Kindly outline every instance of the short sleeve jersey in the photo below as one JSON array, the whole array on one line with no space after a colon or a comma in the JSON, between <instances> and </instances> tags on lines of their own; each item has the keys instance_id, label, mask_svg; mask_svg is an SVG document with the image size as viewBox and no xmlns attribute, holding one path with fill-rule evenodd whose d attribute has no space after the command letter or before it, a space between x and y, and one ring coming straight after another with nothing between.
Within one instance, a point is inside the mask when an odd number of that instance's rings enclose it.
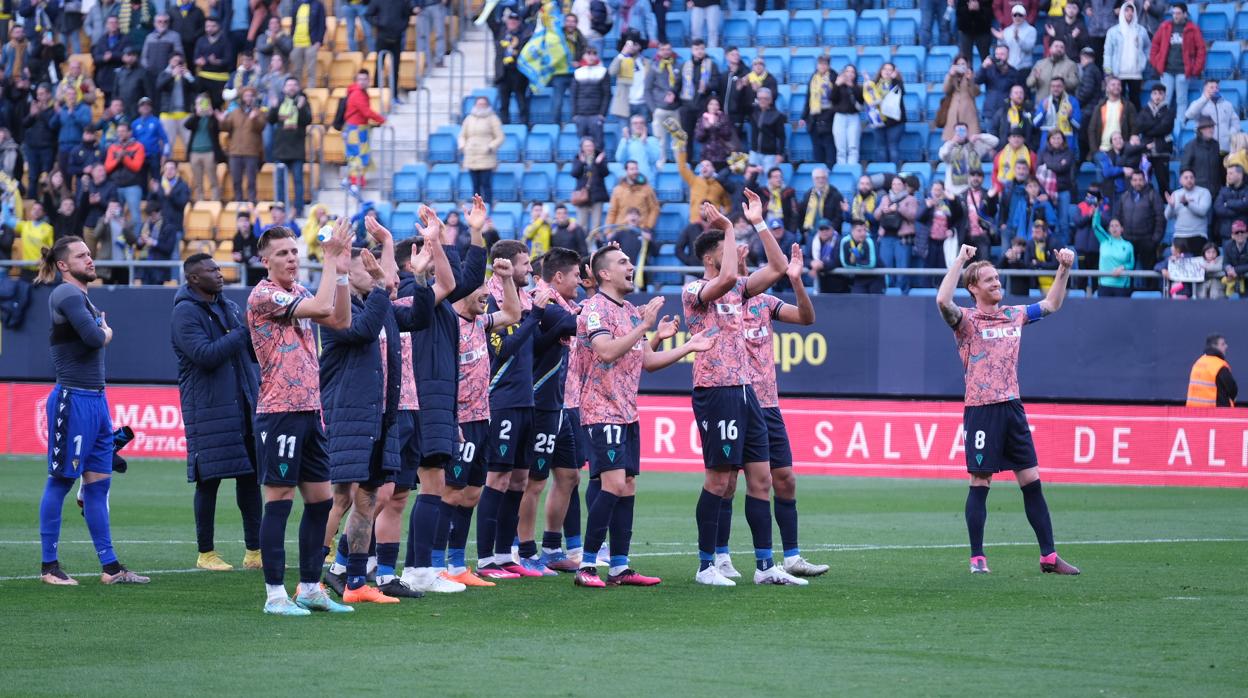
<instances>
[{"instance_id":1,"label":"short sleeve jersey","mask_svg":"<svg viewBox=\"0 0 1248 698\"><path fill-rule=\"evenodd\" d=\"M413 362L412 339L412 332L401 332L401 371L402 379L400 397L398 409L411 411L420 410ZM401 297L392 303L397 306L411 306L413 302L413 297ZM383 332L382 356L385 361L386 349L384 342L384 329Z\"/></svg>"},{"instance_id":2,"label":"short sleeve jersey","mask_svg":"<svg viewBox=\"0 0 1248 698\"><path fill-rule=\"evenodd\" d=\"M620 358L610 363L599 360L592 347L593 340L598 337L618 338L628 334L642 321L638 309L627 301L619 302L600 292L585 302L577 320L577 332L575 350L579 356L579 366L583 367L580 391L580 420L583 425L600 424L630 424L638 420L637 397L644 356L644 336Z\"/></svg>"},{"instance_id":3,"label":"short sleeve jersey","mask_svg":"<svg viewBox=\"0 0 1248 698\"><path fill-rule=\"evenodd\" d=\"M682 293L683 309L692 335L708 330L715 330L717 339L712 349L695 354L693 369L694 388L748 385L754 383L754 372L743 332L743 319L747 292L746 279L741 278L733 289L711 303L702 302L701 294L708 281L699 280L686 285Z\"/></svg>"},{"instance_id":4,"label":"short sleeve jersey","mask_svg":"<svg viewBox=\"0 0 1248 698\"><path fill-rule=\"evenodd\" d=\"M961 308L961 319L953 329L965 371L965 405L970 406L987 405L1019 399L1017 368L1023 326L1042 319L1042 312L1038 303L1027 306L1004 306L995 314L982 313L976 308Z\"/></svg>"},{"instance_id":5,"label":"short sleeve jersey","mask_svg":"<svg viewBox=\"0 0 1248 698\"><path fill-rule=\"evenodd\" d=\"M461 423L490 420L489 388L490 374L490 360L487 345L486 334L491 326L490 314L481 314L472 321L458 315L459 338L458 343L458 373L457 422Z\"/></svg>"},{"instance_id":6,"label":"short sleeve jersey","mask_svg":"<svg viewBox=\"0 0 1248 698\"><path fill-rule=\"evenodd\" d=\"M320 411L319 363L311 319L293 317L298 305L313 296L308 289L297 283L289 290L266 278L255 287L248 298L247 317L255 352L260 368L260 395L256 409L258 413Z\"/></svg>"},{"instance_id":7,"label":"short sleeve jersey","mask_svg":"<svg viewBox=\"0 0 1248 698\"><path fill-rule=\"evenodd\" d=\"M743 322L745 339L754 376L753 388L762 408L779 407L779 401L774 356L774 341L773 320L785 302L767 293L747 300Z\"/></svg>"}]
</instances>

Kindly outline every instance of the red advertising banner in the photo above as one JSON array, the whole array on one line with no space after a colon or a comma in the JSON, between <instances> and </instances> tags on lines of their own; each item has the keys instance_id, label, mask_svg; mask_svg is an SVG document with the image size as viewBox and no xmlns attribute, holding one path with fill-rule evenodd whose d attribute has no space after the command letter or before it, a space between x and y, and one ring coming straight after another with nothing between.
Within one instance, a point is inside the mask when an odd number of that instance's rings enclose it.
<instances>
[{"instance_id":1,"label":"red advertising banner","mask_svg":"<svg viewBox=\"0 0 1248 698\"><path fill-rule=\"evenodd\" d=\"M1248 420L1240 410L1172 407L1034 404L1026 407L1045 480L1052 482L1178 486L1248 487ZM878 400L795 399L782 402L796 467L801 474L909 478L965 478L962 405L954 402ZM130 425L137 437L125 450L128 457L185 458L185 439L176 387L117 387L107 390L115 426ZM687 397L641 396L642 470L695 472L702 469L700 441ZM45 454L47 434L44 406L51 385L0 383L0 403L7 407L9 429L0 439L0 453L20 455Z\"/></svg>"}]
</instances>

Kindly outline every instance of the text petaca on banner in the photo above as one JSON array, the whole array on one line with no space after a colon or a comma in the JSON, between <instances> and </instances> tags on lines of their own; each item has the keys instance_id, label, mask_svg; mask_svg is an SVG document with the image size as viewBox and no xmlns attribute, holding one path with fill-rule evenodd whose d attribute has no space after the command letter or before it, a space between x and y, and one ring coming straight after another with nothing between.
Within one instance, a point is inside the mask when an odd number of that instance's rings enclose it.
<instances>
[{"instance_id":1,"label":"text petaca on banner","mask_svg":"<svg viewBox=\"0 0 1248 698\"><path fill-rule=\"evenodd\" d=\"M1201 408L1048 404L1026 406L1044 478L1048 482L1101 484L1248 487L1248 423L1234 410ZM803 474L906 478L966 478L961 403L952 402L877 400L798 399L782 401L797 471ZM127 457L185 459L185 439L177 389L170 387L113 387L107 391L114 427L130 426L136 434L127 451ZM702 471L700 439L687 396L641 396L642 471ZM0 404L6 405L10 427L0 439L0 453L16 455L46 454L44 403L51 388L49 384L0 383Z\"/></svg>"}]
</instances>

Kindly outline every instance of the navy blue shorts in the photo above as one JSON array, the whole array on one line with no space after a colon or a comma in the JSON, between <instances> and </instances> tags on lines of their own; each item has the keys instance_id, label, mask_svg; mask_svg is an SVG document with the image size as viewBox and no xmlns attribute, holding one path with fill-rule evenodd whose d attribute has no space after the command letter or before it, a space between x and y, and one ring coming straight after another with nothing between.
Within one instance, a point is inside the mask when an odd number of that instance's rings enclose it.
<instances>
[{"instance_id":1,"label":"navy blue shorts","mask_svg":"<svg viewBox=\"0 0 1248 698\"><path fill-rule=\"evenodd\" d=\"M107 400L103 390L64 387L58 384L54 386L46 401L46 415L48 430L48 474L75 480L84 472L111 474L114 454L113 431Z\"/></svg>"},{"instance_id":2,"label":"navy blue shorts","mask_svg":"<svg viewBox=\"0 0 1248 698\"><path fill-rule=\"evenodd\" d=\"M965 450L968 473L993 473L1024 470L1038 465L1033 439L1021 400L1016 400L977 406L965 406L964 411Z\"/></svg>"},{"instance_id":3,"label":"navy blue shorts","mask_svg":"<svg viewBox=\"0 0 1248 698\"><path fill-rule=\"evenodd\" d=\"M533 444L533 426L534 410L530 408L506 408L491 413L489 447L485 458L489 472L509 472L514 469L528 467L528 460Z\"/></svg>"},{"instance_id":4,"label":"navy blue shorts","mask_svg":"<svg viewBox=\"0 0 1248 698\"><path fill-rule=\"evenodd\" d=\"M563 410L534 410L534 444L530 459L530 478L544 480L549 477L551 468L575 468L575 454L576 446L571 424Z\"/></svg>"},{"instance_id":5,"label":"navy blue shorts","mask_svg":"<svg viewBox=\"0 0 1248 698\"><path fill-rule=\"evenodd\" d=\"M579 410L578 408L566 408L564 412L566 421L572 433L574 444L574 460L572 468L579 469L585 466L589 459L589 447L588 440L583 429L581 428Z\"/></svg>"},{"instance_id":6,"label":"navy blue shorts","mask_svg":"<svg viewBox=\"0 0 1248 698\"><path fill-rule=\"evenodd\" d=\"M764 415L752 387L748 386L697 388L693 390L692 404L695 417L700 430L705 468L739 467L749 463L770 461L768 431Z\"/></svg>"},{"instance_id":7,"label":"navy blue shorts","mask_svg":"<svg viewBox=\"0 0 1248 698\"><path fill-rule=\"evenodd\" d=\"M394 483L398 488L414 489L418 483L417 469L421 463L419 411L401 410L397 412L395 422L387 429L386 440L387 459L397 459L399 470L387 470L385 482Z\"/></svg>"},{"instance_id":8,"label":"navy blue shorts","mask_svg":"<svg viewBox=\"0 0 1248 698\"><path fill-rule=\"evenodd\" d=\"M771 469L793 467L793 456L785 422L779 407L763 408L764 418L768 431L768 440Z\"/></svg>"},{"instance_id":9,"label":"navy blue shorts","mask_svg":"<svg viewBox=\"0 0 1248 698\"><path fill-rule=\"evenodd\" d=\"M256 415L255 424L260 483L265 485L292 486L306 482L325 482L329 480L329 459L327 451L327 440L319 413L312 411L296 412L262 413Z\"/></svg>"},{"instance_id":10,"label":"navy blue shorts","mask_svg":"<svg viewBox=\"0 0 1248 698\"><path fill-rule=\"evenodd\" d=\"M591 478L597 478L604 472L614 470L624 470L627 476L638 476L640 471L640 433L638 421L628 424L600 424L584 425L583 432L587 437L590 453L589 461Z\"/></svg>"},{"instance_id":11,"label":"navy blue shorts","mask_svg":"<svg viewBox=\"0 0 1248 698\"><path fill-rule=\"evenodd\" d=\"M485 453L490 433L490 422L483 420L463 423L459 425L463 433L463 440L457 445L458 457L445 466L445 482L448 487L462 489L469 486L478 487L484 486L486 478Z\"/></svg>"}]
</instances>

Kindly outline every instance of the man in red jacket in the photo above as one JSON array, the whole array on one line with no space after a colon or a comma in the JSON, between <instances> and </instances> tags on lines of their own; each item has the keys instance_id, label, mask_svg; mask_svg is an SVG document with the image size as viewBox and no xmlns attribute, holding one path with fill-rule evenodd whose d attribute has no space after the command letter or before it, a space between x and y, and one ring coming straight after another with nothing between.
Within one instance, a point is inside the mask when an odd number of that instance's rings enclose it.
<instances>
[{"instance_id":1,"label":"man in red jacket","mask_svg":"<svg viewBox=\"0 0 1248 698\"><path fill-rule=\"evenodd\" d=\"M1161 23L1153 37L1149 59L1150 63L1158 73L1167 91L1166 100L1177 100L1175 114L1184 114L1188 104L1187 84L1189 79L1199 78L1203 72L1206 60L1205 40L1196 22L1191 21L1185 3L1177 2L1170 5L1171 19ZM1176 119L1174 129L1176 138L1182 126L1182 119Z\"/></svg>"},{"instance_id":2,"label":"man in red jacket","mask_svg":"<svg viewBox=\"0 0 1248 698\"><path fill-rule=\"evenodd\" d=\"M344 116L343 142L349 168L349 183L361 189L365 188L365 174L370 165L369 131L371 126L385 124L385 117L372 110L368 90L370 78L368 71L360 70L347 91L347 104Z\"/></svg>"}]
</instances>

